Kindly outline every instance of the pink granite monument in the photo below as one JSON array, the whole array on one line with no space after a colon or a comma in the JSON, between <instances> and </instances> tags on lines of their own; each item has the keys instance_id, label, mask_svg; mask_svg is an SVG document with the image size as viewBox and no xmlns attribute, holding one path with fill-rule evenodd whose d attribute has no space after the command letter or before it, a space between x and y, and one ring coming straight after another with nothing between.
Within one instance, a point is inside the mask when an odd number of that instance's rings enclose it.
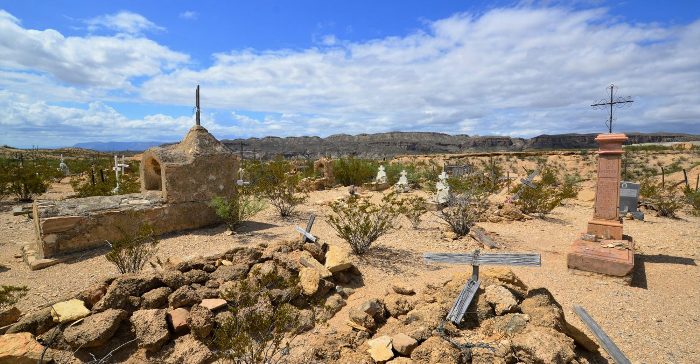
<instances>
[{"instance_id":1,"label":"pink granite monument","mask_svg":"<svg viewBox=\"0 0 700 364\"><path fill-rule=\"evenodd\" d=\"M634 266L634 245L631 238L623 235L623 227L622 220L619 214L619 193L622 145L628 138L623 134L601 134L596 139L599 145L598 170L594 215L588 223L586 232L573 243L567 256L567 264L569 268L615 276L624 277L630 275Z\"/></svg>"}]
</instances>

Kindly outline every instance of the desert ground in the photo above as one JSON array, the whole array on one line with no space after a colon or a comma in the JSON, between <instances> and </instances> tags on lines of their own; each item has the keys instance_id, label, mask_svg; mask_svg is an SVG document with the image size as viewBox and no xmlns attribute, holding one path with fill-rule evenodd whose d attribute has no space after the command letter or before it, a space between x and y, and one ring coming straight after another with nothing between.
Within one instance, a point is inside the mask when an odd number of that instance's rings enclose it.
<instances>
[{"instance_id":1,"label":"desert ground","mask_svg":"<svg viewBox=\"0 0 700 364\"><path fill-rule=\"evenodd\" d=\"M529 268L513 267L513 271L530 287L547 287L563 307L568 321L585 331L583 324L573 312L573 305L582 305L634 363L700 363L700 332L697 328L700 323L700 218L682 212L676 219L657 217L649 210L644 221L624 220L625 234L633 237L636 247L634 276L631 286L607 278L570 272L565 264L568 246L584 229L593 212L594 180L587 179L577 199L568 200L545 218L533 218L523 221L478 223L503 247L497 251L520 252L538 252L542 254L542 266ZM333 330L350 330L345 324L349 307L388 289L393 281L407 283L419 290L428 283L443 282L456 273L471 269L464 266L437 266L424 264L422 254L429 252L467 252L482 246L469 236L454 240L446 235L447 228L434 213L427 211L419 228L414 230L407 219L401 217L395 229L375 242L371 250L363 256L352 256L353 262L362 273L364 282L349 298L346 306L330 320L306 335L316 335ZM60 264L32 272L21 260L20 247L34 240L33 222L25 216L12 216L9 204L5 204L0 215L0 284L26 285L30 292L17 305L25 313L69 297L96 281L118 273L104 257L107 248L66 256ZM331 211L327 203L347 195L347 187L338 187L331 190L313 192L292 218L282 220L270 206L232 235L222 226L161 236L158 254L161 260L202 256L223 252L235 246L249 246L265 242L300 238L293 225L304 226L310 213L317 216L312 232L330 245L346 246L326 221ZM71 193L65 182L53 184L45 198L62 198ZM583 158L587 161L577 167L582 175L591 175L594 158ZM550 157L572 168L576 162L563 157ZM381 192L365 192L379 199ZM507 194L504 190L497 198L505 199ZM410 192L426 196L424 191ZM673 159L677 156L656 156Z\"/></svg>"}]
</instances>

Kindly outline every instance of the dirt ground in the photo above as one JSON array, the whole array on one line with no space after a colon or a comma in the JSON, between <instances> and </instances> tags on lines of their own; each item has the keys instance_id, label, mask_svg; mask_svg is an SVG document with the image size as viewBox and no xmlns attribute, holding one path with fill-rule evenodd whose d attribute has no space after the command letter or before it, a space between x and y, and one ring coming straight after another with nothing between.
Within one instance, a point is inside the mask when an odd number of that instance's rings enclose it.
<instances>
[{"instance_id":1,"label":"dirt ground","mask_svg":"<svg viewBox=\"0 0 700 364\"><path fill-rule=\"evenodd\" d=\"M504 245L503 251L542 253L542 267L514 267L514 271L529 287L547 287L564 308L568 320L580 328L584 327L572 310L573 305L582 305L634 363L700 363L700 267L700 218L682 213L678 219L660 218L648 213L645 221L624 221L625 233L633 237L636 244L636 267L632 286L623 285L613 280L569 272L566 266L566 253L569 246L585 227L592 214L593 184L588 181L577 199L557 208L546 218L519 222L479 223ZM352 257L362 273L365 285L350 296L347 306L332 319L313 331L318 334L327 330L346 329L345 322L349 308L365 299L380 296L395 280L407 283L419 289L429 282L443 281L458 271L471 268L458 266L431 266L423 263L422 254L428 252L468 252L480 245L468 237L457 240L444 238L445 225L432 213L425 213L420 228L415 231L404 217L400 218L397 229L379 239L370 252L361 257ZM63 263L35 272L30 271L19 257L21 245L32 242L34 234L31 220L22 216L12 216L6 203L0 213L0 284L27 285L30 293L17 304L25 312L69 296L99 279L116 274L116 269L104 259L105 249L67 256ZM271 207L260 213L236 234L227 236L224 226L162 236L158 254L161 259L172 257L183 258L222 252L234 246L247 245L284 239L299 239L293 225L304 226L310 213L318 215L312 232L330 244L346 246L335 234L325 218L331 212L326 203L347 194L346 187L314 192L293 218L279 219ZM63 194L54 187L54 197Z\"/></svg>"}]
</instances>

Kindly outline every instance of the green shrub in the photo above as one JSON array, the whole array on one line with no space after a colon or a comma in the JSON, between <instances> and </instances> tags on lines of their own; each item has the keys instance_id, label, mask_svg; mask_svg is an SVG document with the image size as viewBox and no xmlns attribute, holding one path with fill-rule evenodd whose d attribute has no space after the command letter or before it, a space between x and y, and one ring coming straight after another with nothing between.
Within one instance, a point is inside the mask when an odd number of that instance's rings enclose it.
<instances>
[{"instance_id":1,"label":"green shrub","mask_svg":"<svg viewBox=\"0 0 700 364\"><path fill-rule=\"evenodd\" d=\"M221 357L236 363L256 364L284 362L285 356L289 354L291 343L301 328L301 323L298 309L289 303L291 298L299 296L298 280L292 278L286 279L278 274L276 270L267 274L261 274L259 270L254 270L247 279L236 282L235 288L223 292L223 298L236 304L229 305L230 316L218 325L214 333L214 343L218 349ZM273 291L287 291L284 299L271 295Z\"/></svg>"},{"instance_id":2,"label":"green shrub","mask_svg":"<svg viewBox=\"0 0 700 364\"><path fill-rule=\"evenodd\" d=\"M543 217L555 208L560 205L563 200L567 198L572 198L576 196L579 190L578 184L579 178L576 176L565 176L561 182L552 168L544 167L540 175L540 181L535 183L535 188L530 188L523 185L518 185L514 190L515 193L520 193L519 198L516 202L523 213L530 214L534 214Z\"/></svg>"},{"instance_id":3,"label":"green shrub","mask_svg":"<svg viewBox=\"0 0 700 364\"><path fill-rule=\"evenodd\" d=\"M285 217L292 215L297 205L301 204L309 197L299 189L300 175L292 173L291 163L279 158L272 161L262 164L252 164L248 167L251 178L251 192L267 199L271 205L276 208L280 216Z\"/></svg>"},{"instance_id":4,"label":"green shrub","mask_svg":"<svg viewBox=\"0 0 700 364\"><path fill-rule=\"evenodd\" d=\"M467 235L475 223L480 220L487 210L488 206L487 194L483 192L475 192L467 192L451 197L446 206L438 213L438 217L447 223L455 234L459 237Z\"/></svg>"},{"instance_id":5,"label":"green shrub","mask_svg":"<svg viewBox=\"0 0 700 364\"><path fill-rule=\"evenodd\" d=\"M353 157L341 158L334 162L334 173L336 181L345 186L355 185L356 186L360 186L365 183L372 181L376 175L378 166L375 162L361 159L357 159Z\"/></svg>"},{"instance_id":6,"label":"green shrub","mask_svg":"<svg viewBox=\"0 0 700 364\"><path fill-rule=\"evenodd\" d=\"M0 160L0 199L9 195L13 195L20 201L31 201L38 195L45 193L48 189L50 180L57 173L48 168L43 164L34 159L30 159L26 160L22 157L15 160L5 159Z\"/></svg>"},{"instance_id":7,"label":"green shrub","mask_svg":"<svg viewBox=\"0 0 700 364\"><path fill-rule=\"evenodd\" d=\"M687 187L684 191L685 198L687 202L691 208L691 214L696 216L700 216L700 190L693 190Z\"/></svg>"},{"instance_id":8,"label":"green shrub","mask_svg":"<svg viewBox=\"0 0 700 364\"><path fill-rule=\"evenodd\" d=\"M243 223L265 208L265 203L246 188L239 188L237 193L232 197L229 198L217 196L211 200L210 205L215 211L218 217L222 219L229 229L229 230L234 231Z\"/></svg>"},{"instance_id":9,"label":"green shrub","mask_svg":"<svg viewBox=\"0 0 700 364\"><path fill-rule=\"evenodd\" d=\"M377 238L391 230L394 226L395 219L399 213L394 193L390 193L384 197L380 204L374 204L367 198L355 197L351 197L345 201L335 201L330 205L335 215L331 215L328 219L329 223L334 229L339 237L346 241L350 246L354 253L360 255L368 251L371 245Z\"/></svg>"},{"instance_id":10,"label":"green shrub","mask_svg":"<svg viewBox=\"0 0 700 364\"><path fill-rule=\"evenodd\" d=\"M113 242L108 242L111 249L105 256L108 261L116 266L121 274L138 272L142 270L146 263L156 254L158 241L153 229L149 224L144 224L139 227L138 233L132 235L121 228L124 238Z\"/></svg>"},{"instance_id":11,"label":"green shrub","mask_svg":"<svg viewBox=\"0 0 700 364\"><path fill-rule=\"evenodd\" d=\"M25 286L20 286L0 285L0 310L4 309L15 304L19 299L26 295L28 288Z\"/></svg>"},{"instance_id":12,"label":"green shrub","mask_svg":"<svg viewBox=\"0 0 700 364\"><path fill-rule=\"evenodd\" d=\"M641 181L640 190L640 196L656 211L657 216L666 217L676 217L676 213L683 207L683 199L678 194L676 189L671 186L664 186L659 182L655 182L650 178L646 178Z\"/></svg>"},{"instance_id":13,"label":"green shrub","mask_svg":"<svg viewBox=\"0 0 700 364\"><path fill-rule=\"evenodd\" d=\"M399 207L399 213L405 216L410 221L413 228L417 229L420 224L422 215L427 211L426 204L426 199L422 197L416 196L412 196L414 197L405 198L399 201L398 205Z\"/></svg>"}]
</instances>

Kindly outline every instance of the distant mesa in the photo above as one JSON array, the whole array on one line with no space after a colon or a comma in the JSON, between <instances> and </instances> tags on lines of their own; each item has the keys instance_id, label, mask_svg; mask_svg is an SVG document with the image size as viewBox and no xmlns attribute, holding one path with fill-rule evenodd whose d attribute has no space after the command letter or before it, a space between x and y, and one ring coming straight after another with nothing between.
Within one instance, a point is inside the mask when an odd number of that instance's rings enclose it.
<instances>
[{"instance_id":1,"label":"distant mesa","mask_svg":"<svg viewBox=\"0 0 700 364\"><path fill-rule=\"evenodd\" d=\"M141 152L146 150L146 149L164 144L163 142L151 141L147 141L143 142L91 142L77 143L72 147L86 149L104 152L125 151Z\"/></svg>"}]
</instances>

